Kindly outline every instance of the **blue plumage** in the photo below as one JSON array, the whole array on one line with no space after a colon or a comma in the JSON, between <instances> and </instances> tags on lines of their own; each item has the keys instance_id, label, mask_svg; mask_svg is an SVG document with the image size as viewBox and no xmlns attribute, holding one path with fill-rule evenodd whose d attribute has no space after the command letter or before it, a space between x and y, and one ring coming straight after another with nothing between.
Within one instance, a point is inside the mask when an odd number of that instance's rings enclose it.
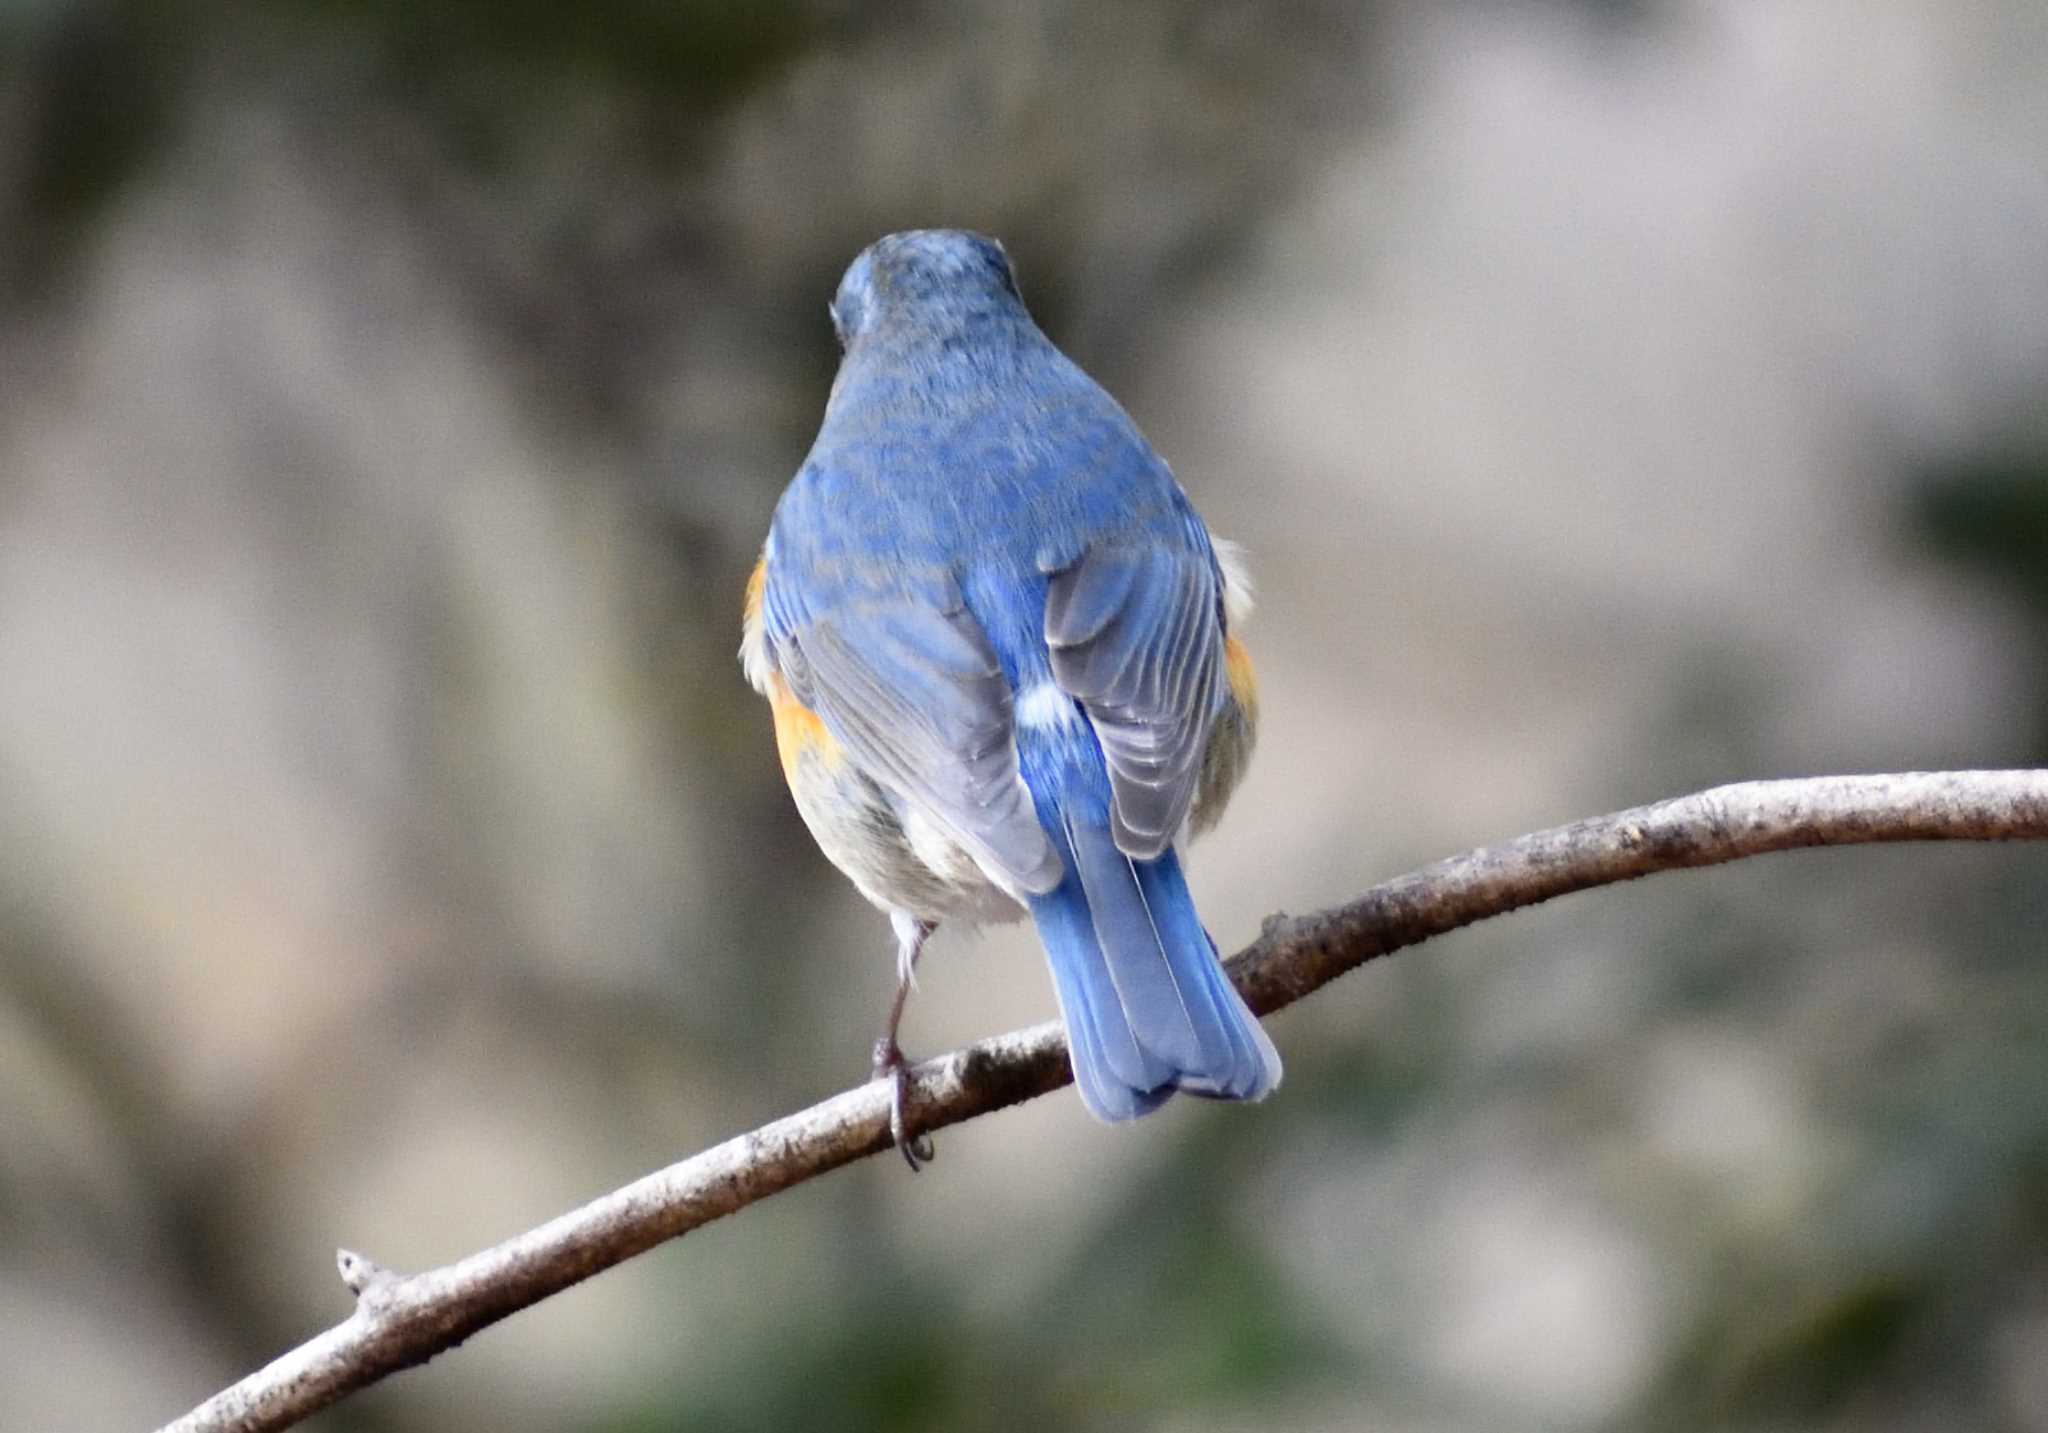
<instances>
[{"instance_id":1,"label":"blue plumage","mask_svg":"<svg viewBox=\"0 0 2048 1433\"><path fill-rule=\"evenodd\" d=\"M884 238L851 265L832 306L846 354L813 450L780 502L750 599L746 666L777 706L777 735L799 808L823 846L903 932L905 973L935 922L1032 916L1047 950L1083 1101L1102 1119L1128 1119L1156 1107L1175 1088L1226 1099L1257 1099L1279 1083L1278 1055L1225 976L1187 890L1176 847L1194 814L1205 825L1242 768L1253 728L1248 664L1228 633L1233 592L1209 535L1170 473L1115 402L1044 338L1025 310L1001 247L974 234L929 230Z\"/></svg>"},{"instance_id":2,"label":"blue plumage","mask_svg":"<svg viewBox=\"0 0 2048 1433\"><path fill-rule=\"evenodd\" d=\"M1156 1108L1175 1088L1210 1098L1259 1099L1277 1086L1282 1071L1277 1052L1224 973L1213 943L1201 925L1173 849L1150 861L1137 862L1116 848L1107 826L1069 818L1060 843L1071 876L1052 892L1031 902L1031 914L1047 953L1067 1030L1076 1083L1088 1108L1108 1121L1132 1118Z\"/></svg>"}]
</instances>

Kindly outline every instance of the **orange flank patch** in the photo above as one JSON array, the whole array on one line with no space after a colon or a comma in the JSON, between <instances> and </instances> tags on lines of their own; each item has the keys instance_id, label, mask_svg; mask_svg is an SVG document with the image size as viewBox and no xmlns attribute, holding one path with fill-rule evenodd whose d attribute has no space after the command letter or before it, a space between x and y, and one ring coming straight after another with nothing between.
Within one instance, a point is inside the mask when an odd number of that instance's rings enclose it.
<instances>
[{"instance_id":1,"label":"orange flank patch","mask_svg":"<svg viewBox=\"0 0 2048 1433\"><path fill-rule=\"evenodd\" d=\"M841 750L820 717L796 698L781 675L770 666L761 632L762 607L767 572L765 556L755 564L746 585L743 612L749 678L764 686L771 705L776 741L786 780L794 782L798 766L808 755L832 764L839 762Z\"/></svg>"},{"instance_id":2,"label":"orange flank patch","mask_svg":"<svg viewBox=\"0 0 2048 1433\"><path fill-rule=\"evenodd\" d=\"M837 763L842 752L819 716L801 703L790 691L780 674L772 674L769 679L769 698L773 715L776 740L786 780L793 782L798 765L805 756L812 755L828 763Z\"/></svg>"},{"instance_id":3,"label":"orange flank patch","mask_svg":"<svg viewBox=\"0 0 2048 1433\"><path fill-rule=\"evenodd\" d=\"M750 629L759 619L767 573L765 556L757 561L746 584L743 608L743 622Z\"/></svg>"},{"instance_id":4,"label":"orange flank patch","mask_svg":"<svg viewBox=\"0 0 2048 1433\"><path fill-rule=\"evenodd\" d=\"M1225 644L1226 676L1232 696L1250 719L1256 720L1258 713L1258 690L1253 664L1246 648L1235 636L1228 636Z\"/></svg>"}]
</instances>

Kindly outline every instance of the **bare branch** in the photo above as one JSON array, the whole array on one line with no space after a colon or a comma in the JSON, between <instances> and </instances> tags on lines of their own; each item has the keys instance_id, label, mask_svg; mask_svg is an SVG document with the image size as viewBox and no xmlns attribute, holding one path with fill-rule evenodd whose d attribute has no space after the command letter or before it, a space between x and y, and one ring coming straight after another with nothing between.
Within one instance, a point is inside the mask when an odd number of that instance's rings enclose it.
<instances>
[{"instance_id":1,"label":"bare branch","mask_svg":"<svg viewBox=\"0 0 2048 1433\"><path fill-rule=\"evenodd\" d=\"M1259 1013L1280 1009L1371 959L1480 920L1594 886L1793 848L1879 842L2048 838L2048 770L1869 775L1742 783L1567 825L1445 860L1374 888L1345 906L1301 918L1270 917L1259 939L1231 962L1234 978ZM281 1429L398 1369L425 1361L489 1324L635 1255L810 1178L889 1147L887 1084L859 1087L658 1171L520 1236L441 1268L400 1276L346 1250L338 1255L343 1279L359 1300L353 1315L166 1426L175 1433ZM1062 1031L1050 1023L980 1042L920 1065L913 1071L912 1104L921 1129L937 1129L1043 1094L1070 1080Z\"/></svg>"}]
</instances>

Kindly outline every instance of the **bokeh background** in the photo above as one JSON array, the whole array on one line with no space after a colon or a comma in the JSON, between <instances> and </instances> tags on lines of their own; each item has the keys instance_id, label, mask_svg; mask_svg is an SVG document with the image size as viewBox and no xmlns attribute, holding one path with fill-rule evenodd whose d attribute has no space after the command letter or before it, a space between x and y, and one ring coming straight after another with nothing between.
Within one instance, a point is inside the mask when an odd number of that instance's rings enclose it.
<instances>
[{"instance_id":1,"label":"bokeh background","mask_svg":"<svg viewBox=\"0 0 2048 1433\"><path fill-rule=\"evenodd\" d=\"M1129 405L1217 529L1251 549L1268 725L1249 787L1194 863L1198 898L1227 950L1272 910L1308 911L1448 851L1726 779L2048 761L2048 11L2034 0L1652 0L1262 5L443 0L10 0L0 14L0 1426L41 1430L152 1426L345 1314L337 1243L405 1269L445 1261L860 1077L890 983L887 929L818 857L780 788L766 717L735 665L739 585L816 422L836 357L823 306L849 256L885 230L944 222L1000 234L1045 327ZM927 1175L875 1160L632 1262L314 1420L328 1430L997 1429L2048 1430L2048 854L2024 847L1807 853L1582 895L1382 962L1273 1021L1289 1082L1256 1111L1181 1102L1135 1128L1096 1127L1069 1093L946 1134ZM924 1054L1052 1013L1034 944L1016 931L938 940L906 1036Z\"/></svg>"}]
</instances>

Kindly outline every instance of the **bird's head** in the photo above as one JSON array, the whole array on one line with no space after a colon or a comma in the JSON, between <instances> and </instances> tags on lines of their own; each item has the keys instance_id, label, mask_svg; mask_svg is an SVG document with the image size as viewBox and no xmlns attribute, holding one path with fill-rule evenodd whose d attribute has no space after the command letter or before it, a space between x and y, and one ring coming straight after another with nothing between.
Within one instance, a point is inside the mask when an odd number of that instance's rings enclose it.
<instances>
[{"instance_id":1,"label":"bird's head","mask_svg":"<svg viewBox=\"0 0 2048 1433\"><path fill-rule=\"evenodd\" d=\"M842 279L829 310L842 346L848 349L871 337L893 335L906 338L951 336L989 318L1026 316L1012 267L999 241L970 231L936 229L898 232L876 241L855 258Z\"/></svg>"}]
</instances>

